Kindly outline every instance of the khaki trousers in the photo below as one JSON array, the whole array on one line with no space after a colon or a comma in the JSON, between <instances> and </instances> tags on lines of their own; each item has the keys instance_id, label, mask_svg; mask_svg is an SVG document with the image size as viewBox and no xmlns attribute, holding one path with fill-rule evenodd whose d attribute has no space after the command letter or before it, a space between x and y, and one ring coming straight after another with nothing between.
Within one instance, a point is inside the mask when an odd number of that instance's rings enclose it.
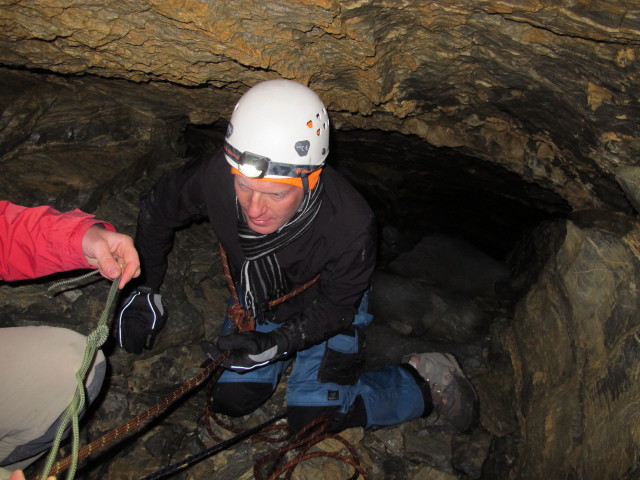
<instances>
[{"instance_id":1,"label":"khaki trousers","mask_svg":"<svg viewBox=\"0 0 640 480\"><path fill-rule=\"evenodd\" d=\"M6 471L25 468L48 450L54 439L62 415L72 399L77 387L76 373L81 366L86 344L86 337L69 329L43 326L0 328L0 466ZM85 381L87 403L93 401L99 392L106 370L106 361L102 351L98 351ZM0 480L8 479L0 471Z\"/></svg>"}]
</instances>

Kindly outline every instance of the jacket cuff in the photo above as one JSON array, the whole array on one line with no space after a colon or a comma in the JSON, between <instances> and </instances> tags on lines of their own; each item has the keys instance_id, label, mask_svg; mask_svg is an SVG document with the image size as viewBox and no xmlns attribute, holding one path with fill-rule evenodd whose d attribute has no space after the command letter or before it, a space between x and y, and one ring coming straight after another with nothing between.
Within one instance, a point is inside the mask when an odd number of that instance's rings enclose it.
<instances>
[{"instance_id":1,"label":"jacket cuff","mask_svg":"<svg viewBox=\"0 0 640 480\"><path fill-rule=\"evenodd\" d=\"M89 228L94 225L99 225L110 231L116 231L112 224L95 219L93 215L87 214L78 210L74 210L65 214L66 221L58 222L52 229L48 237L48 241L50 245L51 251L58 251L60 258L69 270L76 268L94 268L89 265L83 252L82 243L84 235Z\"/></svg>"}]
</instances>

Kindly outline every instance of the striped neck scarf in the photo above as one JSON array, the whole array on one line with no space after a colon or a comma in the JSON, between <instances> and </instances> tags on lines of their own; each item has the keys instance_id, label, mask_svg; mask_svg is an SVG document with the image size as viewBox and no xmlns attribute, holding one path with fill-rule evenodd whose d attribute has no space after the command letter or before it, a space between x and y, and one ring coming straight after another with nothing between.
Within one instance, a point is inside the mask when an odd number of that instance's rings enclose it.
<instances>
[{"instance_id":1,"label":"striped neck scarf","mask_svg":"<svg viewBox=\"0 0 640 480\"><path fill-rule=\"evenodd\" d=\"M262 234L255 232L248 227L237 199L238 229L241 247L246 258L241 268L240 282L242 295L244 296L244 307L250 311L257 320L262 321L264 309L269 301L274 300L284 295L288 290L287 280L282 272L275 254L280 250L301 236L307 231L318 214L322 201L323 186L320 178L315 187L306 193L298 210L288 222L275 232L268 234Z\"/></svg>"}]
</instances>

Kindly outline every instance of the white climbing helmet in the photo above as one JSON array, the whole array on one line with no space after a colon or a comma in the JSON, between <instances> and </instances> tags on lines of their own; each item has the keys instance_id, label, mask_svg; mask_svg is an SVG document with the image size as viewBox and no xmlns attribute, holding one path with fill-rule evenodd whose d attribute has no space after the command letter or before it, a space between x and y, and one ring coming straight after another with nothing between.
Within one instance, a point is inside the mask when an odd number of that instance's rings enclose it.
<instances>
[{"instance_id":1,"label":"white climbing helmet","mask_svg":"<svg viewBox=\"0 0 640 480\"><path fill-rule=\"evenodd\" d=\"M252 178L276 179L280 178L303 177L323 166L329 151L329 119L325 106L318 96L308 87L291 80L278 79L261 82L250 89L240 98L232 114L228 127L224 146L225 156L228 163L243 175Z\"/></svg>"}]
</instances>

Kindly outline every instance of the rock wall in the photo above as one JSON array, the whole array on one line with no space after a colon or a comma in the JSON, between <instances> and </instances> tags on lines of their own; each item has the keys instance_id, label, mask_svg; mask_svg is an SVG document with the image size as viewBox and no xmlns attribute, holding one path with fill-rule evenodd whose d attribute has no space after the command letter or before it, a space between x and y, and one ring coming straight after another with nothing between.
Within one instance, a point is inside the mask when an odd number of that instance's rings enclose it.
<instances>
[{"instance_id":1,"label":"rock wall","mask_svg":"<svg viewBox=\"0 0 640 480\"><path fill-rule=\"evenodd\" d=\"M640 149L639 96L640 8L635 1L421 2L304 1L252 2L117 0L104 4L49 0L0 0L0 165L0 195L23 204L48 203L62 209L78 207L112 220L124 232L134 234L136 198L162 170L179 162L186 149L181 135L188 125L207 125L227 117L238 96L257 81L281 76L308 83L327 102L334 128L342 134L364 129L420 138L425 150L446 147L478 162L464 168L481 176L484 163L504 169L532 187L515 192L486 181L484 188L552 212L551 199L560 198L572 209L601 208L600 213L580 213L537 230L511 260L516 275L509 288L515 308L493 326L493 354L474 377L481 394L482 426L493 435L492 479L498 466L510 478L637 478L639 449L634 419L638 414L637 353L639 232L636 215L615 178L621 167L637 167ZM172 264L182 317L224 303L223 294L211 286L214 260L199 264L200 252L191 251L193 263ZM39 289L4 286L1 294L14 300L2 321L18 316L25 325L38 321L41 314L56 315L55 307L36 308ZM144 381L125 377L134 360L115 356L114 396L123 399L130 386L144 392ZM387 169L369 170L367 179L375 185L377 171L401 181L402 151L398 156L390 154ZM176 324L175 338L183 342L208 330L200 324ZM419 431L411 444L422 462L434 444ZM99 301L81 298L71 309L99 310ZM175 381L197 355L191 350L171 377ZM516 438L517 456L500 449L504 438ZM426 176L413 180L412 189L433 180ZM508 410L512 392L516 423ZM176 344L160 345L174 356ZM197 239L208 246L201 230L195 230Z\"/></svg>"},{"instance_id":2,"label":"rock wall","mask_svg":"<svg viewBox=\"0 0 640 480\"><path fill-rule=\"evenodd\" d=\"M125 81L75 77L68 79L49 74L4 70L0 75L2 117L0 121L0 163L4 171L0 179L0 193L18 203L30 204L34 202L48 203L60 209L83 208L93 212L104 199L125 189L137 180L146 169L184 154L185 149L182 132L188 120L185 105L195 106L205 98L201 93L195 99L190 91L173 88L165 84L140 85ZM210 103L218 103L219 92L209 92L206 97Z\"/></svg>"},{"instance_id":3,"label":"rock wall","mask_svg":"<svg viewBox=\"0 0 640 480\"><path fill-rule=\"evenodd\" d=\"M640 297L637 281L640 271L639 252L640 230L637 222L624 217L605 217L595 212L582 212L571 220L541 227L536 249L537 279L516 309L508 344L515 373L517 414L524 440L520 447L517 478L557 478L612 479L637 478L640 449L636 419L640 390L638 386L640 343L638 338Z\"/></svg>"}]
</instances>

